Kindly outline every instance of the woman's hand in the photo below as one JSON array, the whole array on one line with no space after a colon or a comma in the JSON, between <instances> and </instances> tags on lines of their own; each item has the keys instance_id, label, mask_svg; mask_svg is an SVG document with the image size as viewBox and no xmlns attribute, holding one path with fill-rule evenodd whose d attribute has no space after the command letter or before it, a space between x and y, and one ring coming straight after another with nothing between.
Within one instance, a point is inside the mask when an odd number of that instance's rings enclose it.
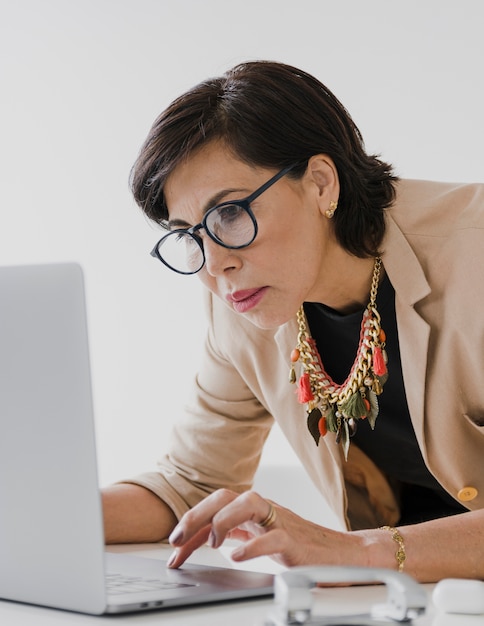
<instances>
[{"instance_id":1,"label":"woman's hand","mask_svg":"<svg viewBox=\"0 0 484 626\"><path fill-rule=\"evenodd\" d=\"M207 542L211 547L218 548L226 538L235 538L245 542L232 552L232 558L236 561L242 561L267 554L285 566L321 564L367 565L364 535L356 533L336 532L303 519L287 509L266 500L254 492L246 492L240 495L224 488L213 493L184 515L169 537L169 541L176 549L169 562L169 567L178 568L199 547Z\"/></svg>"},{"instance_id":2,"label":"woman's hand","mask_svg":"<svg viewBox=\"0 0 484 626\"><path fill-rule=\"evenodd\" d=\"M223 489L213 493L184 515L168 539L175 548L168 566L175 568L181 566L194 550L207 542L213 547L219 547L227 537L239 539L244 542L231 553L234 561L242 561L264 555L270 556L287 567L305 565L339 565L388 568L397 569L396 546L391 533L384 529L372 529L348 532L338 532L307 521L287 509L265 500L255 492L247 492L242 495ZM435 582L443 578L471 578L484 580L484 509L400 528L406 547L405 571L420 582ZM269 516L272 506L276 516Z\"/></svg>"}]
</instances>

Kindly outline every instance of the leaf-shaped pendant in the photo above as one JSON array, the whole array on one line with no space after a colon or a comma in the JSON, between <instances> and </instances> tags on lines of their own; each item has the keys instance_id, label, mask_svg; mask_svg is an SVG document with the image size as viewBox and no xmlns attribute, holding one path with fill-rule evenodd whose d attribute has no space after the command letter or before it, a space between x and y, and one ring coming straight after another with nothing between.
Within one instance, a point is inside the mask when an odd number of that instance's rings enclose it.
<instances>
[{"instance_id":1,"label":"leaf-shaped pendant","mask_svg":"<svg viewBox=\"0 0 484 626\"><path fill-rule=\"evenodd\" d=\"M379 412L379 404L377 395L370 389L368 392L368 397L370 402L371 408L370 413L368 416L368 420L370 424L372 431L375 427L375 423Z\"/></svg>"},{"instance_id":2,"label":"leaf-shaped pendant","mask_svg":"<svg viewBox=\"0 0 484 626\"><path fill-rule=\"evenodd\" d=\"M338 445L341 441L342 437L343 429L341 421L339 421L337 428L335 440Z\"/></svg>"},{"instance_id":3,"label":"leaf-shaped pendant","mask_svg":"<svg viewBox=\"0 0 484 626\"><path fill-rule=\"evenodd\" d=\"M316 444L319 445L320 433L318 424L322 414L321 410L318 408L313 408L309 413L307 419L307 423L308 429L312 436Z\"/></svg>"},{"instance_id":4,"label":"leaf-shaped pendant","mask_svg":"<svg viewBox=\"0 0 484 626\"><path fill-rule=\"evenodd\" d=\"M347 420L343 420L342 437L342 443L345 460L347 462L349 448L350 446L350 435L349 428Z\"/></svg>"},{"instance_id":5,"label":"leaf-shaped pendant","mask_svg":"<svg viewBox=\"0 0 484 626\"><path fill-rule=\"evenodd\" d=\"M357 420L353 418L349 418L346 422L348 426L348 428L349 436L352 437L356 434L358 425Z\"/></svg>"}]
</instances>

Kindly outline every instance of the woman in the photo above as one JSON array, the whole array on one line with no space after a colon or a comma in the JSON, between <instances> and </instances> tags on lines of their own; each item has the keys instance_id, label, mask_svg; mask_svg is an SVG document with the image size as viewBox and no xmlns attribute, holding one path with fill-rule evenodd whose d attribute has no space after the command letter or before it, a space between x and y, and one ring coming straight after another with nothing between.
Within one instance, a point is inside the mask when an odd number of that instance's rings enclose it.
<instances>
[{"instance_id":1,"label":"woman","mask_svg":"<svg viewBox=\"0 0 484 626\"><path fill-rule=\"evenodd\" d=\"M388 164L365 152L360 133L339 101L318 80L295 68L267 61L239 65L221 77L203 82L173 102L153 126L131 174L134 197L145 213L168 230L151 253L172 271L197 274L206 287L209 327L204 360L197 379L191 407L175 428L172 447L155 472L103 491L107 542L156 541L168 536L175 547L170 566L179 567L194 549L206 542L217 548L228 535L244 540L232 555L235 561L269 554L286 565L331 564L360 565L403 569L422 582L448 577L484 578L484 295L482 287L484 187L397 180ZM276 419L310 476L348 530L341 532L317 526L249 490L272 421Z\"/></svg>"}]
</instances>

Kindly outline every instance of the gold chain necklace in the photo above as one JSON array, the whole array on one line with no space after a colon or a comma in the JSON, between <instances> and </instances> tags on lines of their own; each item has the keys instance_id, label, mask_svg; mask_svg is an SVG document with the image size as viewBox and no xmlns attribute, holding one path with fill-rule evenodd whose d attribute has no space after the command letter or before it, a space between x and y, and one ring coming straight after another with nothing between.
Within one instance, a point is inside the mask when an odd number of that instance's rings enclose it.
<instances>
[{"instance_id":1,"label":"gold chain necklace","mask_svg":"<svg viewBox=\"0 0 484 626\"><path fill-rule=\"evenodd\" d=\"M369 303L365 309L361 325L359 345L354 363L346 380L340 385L336 384L326 372L314 340L310 335L303 306L298 310L297 317L299 329L297 347L291 352L291 362L290 383L296 383L295 363L300 362L302 371L298 382L297 393L299 402L307 405L307 422L308 428L317 445L321 436L325 436L328 431L335 433L337 443L341 442L346 460L348 453L351 437L355 434L358 421L367 418L373 430L379 409L378 398L388 377L386 362L385 342L386 336L380 325L380 317L376 305L376 300L382 263L381 258L376 257L372 277Z\"/></svg>"}]
</instances>

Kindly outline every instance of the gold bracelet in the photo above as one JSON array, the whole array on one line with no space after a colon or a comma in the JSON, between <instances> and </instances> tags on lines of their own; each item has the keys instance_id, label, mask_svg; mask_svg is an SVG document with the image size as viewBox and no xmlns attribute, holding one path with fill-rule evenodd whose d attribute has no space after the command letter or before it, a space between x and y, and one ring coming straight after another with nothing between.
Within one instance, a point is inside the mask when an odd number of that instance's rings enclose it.
<instances>
[{"instance_id":1,"label":"gold bracelet","mask_svg":"<svg viewBox=\"0 0 484 626\"><path fill-rule=\"evenodd\" d=\"M388 526L383 526L380 530L386 530L392 533L392 538L398 545L398 549L395 555L398 567L398 571L402 572L404 568L404 564L406 559L406 556L404 540L400 533L396 528Z\"/></svg>"}]
</instances>

